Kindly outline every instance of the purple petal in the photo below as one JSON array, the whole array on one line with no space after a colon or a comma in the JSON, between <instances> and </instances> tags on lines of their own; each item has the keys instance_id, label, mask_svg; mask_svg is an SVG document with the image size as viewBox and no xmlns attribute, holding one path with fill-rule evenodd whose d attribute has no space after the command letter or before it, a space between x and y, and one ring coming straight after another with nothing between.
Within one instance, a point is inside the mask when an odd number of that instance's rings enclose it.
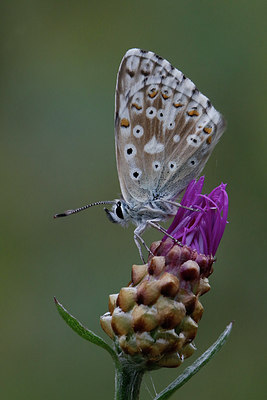
<instances>
[{"instance_id":1,"label":"purple petal","mask_svg":"<svg viewBox=\"0 0 267 400\"><path fill-rule=\"evenodd\" d=\"M204 175L198 181L192 180L188 185L182 200L180 204L199 210L197 211L192 211L179 207L175 217L167 232L185 245L187 245L201 253L208 255L215 255L224 231L227 222L228 206L228 196L226 190L226 184L222 184L214 189L210 194L201 194L204 182Z\"/></svg>"}]
</instances>

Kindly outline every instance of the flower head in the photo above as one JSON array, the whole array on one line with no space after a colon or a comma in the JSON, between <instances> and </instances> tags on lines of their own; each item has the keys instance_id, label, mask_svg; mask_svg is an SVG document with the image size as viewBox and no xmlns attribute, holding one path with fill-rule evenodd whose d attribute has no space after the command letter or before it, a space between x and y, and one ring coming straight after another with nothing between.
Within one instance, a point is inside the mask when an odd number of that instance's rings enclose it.
<instances>
[{"instance_id":1,"label":"flower head","mask_svg":"<svg viewBox=\"0 0 267 400\"><path fill-rule=\"evenodd\" d=\"M188 210L180 206L172 223L167 232L173 237L183 244L188 246L200 253L207 255L215 255L224 231L227 222L228 206L228 196L226 190L226 184L222 183L209 194L201 194L204 182L204 175L198 181L192 180L188 186L181 202L182 206L191 207L197 211ZM162 240L166 240L167 236Z\"/></svg>"},{"instance_id":2,"label":"flower head","mask_svg":"<svg viewBox=\"0 0 267 400\"><path fill-rule=\"evenodd\" d=\"M167 232L171 237L165 236L162 241L152 243L147 265L132 265L132 279L128 286L122 288L118 294L111 295L109 299L109 312L101 316L101 325L103 329L114 341L120 354L124 354L128 363L133 362L145 369L153 369L163 367L178 367L184 359L192 355L195 349L194 340L198 329L198 325L204 310L199 298L211 289L208 278L212 272L214 257L225 228L227 220L228 200L225 184L221 184L209 194L201 194L204 181L204 176L197 181L193 180L188 186L182 200L181 204L187 207L194 208L195 212L180 206L173 222ZM175 243L174 237L180 243Z\"/></svg>"}]
</instances>

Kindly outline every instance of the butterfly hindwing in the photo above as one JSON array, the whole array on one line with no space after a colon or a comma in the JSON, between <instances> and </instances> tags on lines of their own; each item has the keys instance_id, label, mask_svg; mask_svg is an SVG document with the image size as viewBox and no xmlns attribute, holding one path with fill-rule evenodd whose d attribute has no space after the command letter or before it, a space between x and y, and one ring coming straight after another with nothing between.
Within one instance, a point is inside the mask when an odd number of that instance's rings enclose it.
<instances>
[{"instance_id":1,"label":"butterfly hindwing","mask_svg":"<svg viewBox=\"0 0 267 400\"><path fill-rule=\"evenodd\" d=\"M223 132L224 124L222 117L210 103L207 97L201 94L193 83L167 61L151 52L147 52L137 49L130 49L122 60L118 74L116 92L115 129L116 150L118 173L123 197L130 204L141 202L152 201L157 198L174 199L184 189L190 180L194 178L202 171L208 158Z\"/></svg>"}]
</instances>

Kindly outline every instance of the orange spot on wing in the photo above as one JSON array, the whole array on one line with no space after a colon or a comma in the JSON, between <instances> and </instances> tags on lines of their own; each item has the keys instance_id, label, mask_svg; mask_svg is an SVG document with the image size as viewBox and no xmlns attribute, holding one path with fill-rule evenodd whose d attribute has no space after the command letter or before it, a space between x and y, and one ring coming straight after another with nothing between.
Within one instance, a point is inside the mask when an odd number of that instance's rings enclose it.
<instances>
[{"instance_id":1,"label":"orange spot on wing","mask_svg":"<svg viewBox=\"0 0 267 400\"><path fill-rule=\"evenodd\" d=\"M138 110L141 110L143 108L136 103L132 103L132 107L134 107Z\"/></svg>"},{"instance_id":2,"label":"orange spot on wing","mask_svg":"<svg viewBox=\"0 0 267 400\"><path fill-rule=\"evenodd\" d=\"M158 91L154 90L156 91L152 91L154 92L148 94L148 95L150 98L154 98L158 93Z\"/></svg>"},{"instance_id":3,"label":"orange spot on wing","mask_svg":"<svg viewBox=\"0 0 267 400\"><path fill-rule=\"evenodd\" d=\"M165 101L167 99L171 96L165 95L167 94L162 93L162 96Z\"/></svg>"},{"instance_id":4,"label":"orange spot on wing","mask_svg":"<svg viewBox=\"0 0 267 400\"><path fill-rule=\"evenodd\" d=\"M202 130L207 134L210 134L212 132L212 128L210 127L206 127Z\"/></svg>"},{"instance_id":5,"label":"orange spot on wing","mask_svg":"<svg viewBox=\"0 0 267 400\"><path fill-rule=\"evenodd\" d=\"M206 141L206 143L210 145L212 141L212 136L209 136Z\"/></svg>"},{"instance_id":6,"label":"orange spot on wing","mask_svg":"<svg viewBox=\"0 0 267 400\"><path fill-rule=\"evenodd\" d=\"M125 128L129 127L130 123L129 123L128 119L124 118L121 120L121 124L119 124L123 127L127 127Z\"/></svg>"},{"instance_id":7,"label":"orange spot on wing","mask_svg":"<svg viewBox=\"0 0 267 400\"><path fill-rule=\"evenodd\" d=\"M200 115L198 111L196 110L192 110L190 111L189 111L186 113L190 116L199 116Z\"/></svg>"},{"instance_id":8,"label":"orange spot on wing","mask_svg":"<svg viewBox=\"0 0 267 400\"><path fill-rule=\"evenodd\" d=\"M182 107L184 105L181 103L173 103L173 106L176 108Z\"/></svg>"}]
</instances>

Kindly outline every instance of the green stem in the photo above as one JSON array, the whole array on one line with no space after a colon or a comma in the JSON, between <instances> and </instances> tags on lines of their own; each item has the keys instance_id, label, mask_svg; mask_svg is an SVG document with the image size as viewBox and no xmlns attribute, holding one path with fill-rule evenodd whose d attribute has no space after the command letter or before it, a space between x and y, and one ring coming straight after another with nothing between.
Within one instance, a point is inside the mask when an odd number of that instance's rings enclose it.
<instances>
[{"instance_id":1,"label":"green stem","mask_svg":"<svg viewBox=\"0 0 267 400\"><path fill-rule=\"evenodd\" d=\"M141 370L127 363L121 363L120 368L116 368L115 383L115 400L138 400L139 398L141 382L144 374L144 370Z\"/></svg>"}]
</instances>

